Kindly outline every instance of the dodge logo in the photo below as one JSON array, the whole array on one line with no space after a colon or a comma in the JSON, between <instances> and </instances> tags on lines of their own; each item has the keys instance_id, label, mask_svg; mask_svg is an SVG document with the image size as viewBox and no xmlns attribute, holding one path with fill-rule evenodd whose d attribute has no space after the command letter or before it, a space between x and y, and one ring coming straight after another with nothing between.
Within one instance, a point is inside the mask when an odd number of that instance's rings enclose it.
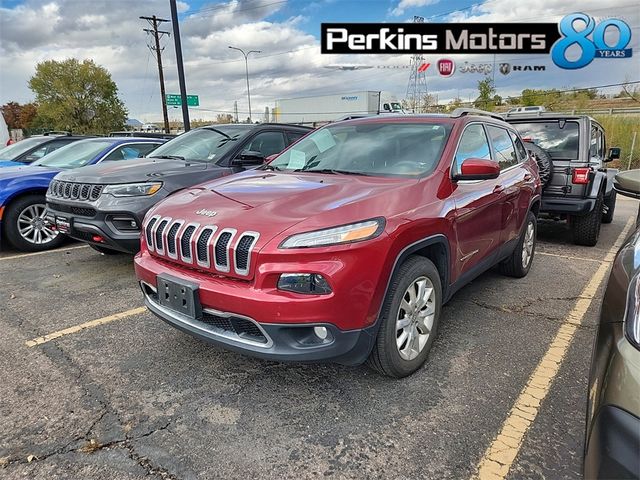
<instances>
[{"instance_id":1,"label":"dodge logo","mask_svg":"<svg viewBox=\"0 0 640 480\"><path fill-rule=\"evenodd\" d=\"M201 209L195 212L198 216L199 215L210 217L215 217L217 214L217 212L215 211L203 209Z\"/></svg>"}]
</instances>

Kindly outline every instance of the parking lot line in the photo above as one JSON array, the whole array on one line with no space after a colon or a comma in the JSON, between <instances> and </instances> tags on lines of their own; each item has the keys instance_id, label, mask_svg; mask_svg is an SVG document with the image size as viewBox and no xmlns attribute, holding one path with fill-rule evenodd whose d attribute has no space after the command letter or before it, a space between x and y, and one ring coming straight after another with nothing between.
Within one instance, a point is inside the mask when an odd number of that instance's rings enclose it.
<instances>
[{"instance_id":1,"label":"parking lot line","mask_svg":"<svg viewBox=\"0 0 640 480\"><path fill-rule=\"evenodd\" d=\"M599 263L603 263L605 261L603 260L590 258L571 256L556 254L545 252L536 251L535 253L540 255L556 257L566 259L584 261Z\"/></svg>"},{"instance_id":2,"label":"parking lot line","mask_svg":"<svg viewBox=\"0 0 640 480\"><path fill-rule=\"evenodd\" d=\"M90 321L52 333L25 342L27 347L32 347L43 344L66 335L76 333L82 330L98 326L117 320L143 313L147 311L146 307L139 307L132 309Z\"/></svg>"},{"instance_id":3,"label":"parking lot line","mask_svg":"<svg viewBox=\"0 0 640 480\"><path fill-rule=\"evenodd\" d=\"M496 479L505 479L514 461L523 444L523 440L529 428L536 418L542 402L546 397L563 361L572 340L608 271L609 266L636 219L631 217L614 244L609 250L592 278L584 288L579 299L559 329L555 337L515 402L502 426L500 433L496 436L478 464L475 477L481 480Z\"/></svg>"},{"instance_id":4,"label":"parking lot line","mask_svg":"<svg viewBox=\"0 0 640 480\"><path fill-rule=\"evenodd\" d=\"M0 261L5 261L20 258L53 253L66 251L84 248L88 248L88 245L82 245L78 246L70 247L59 249L47 250L45 251L14 255L5 257L0 257Z\"/></svg>"}]
</instances>

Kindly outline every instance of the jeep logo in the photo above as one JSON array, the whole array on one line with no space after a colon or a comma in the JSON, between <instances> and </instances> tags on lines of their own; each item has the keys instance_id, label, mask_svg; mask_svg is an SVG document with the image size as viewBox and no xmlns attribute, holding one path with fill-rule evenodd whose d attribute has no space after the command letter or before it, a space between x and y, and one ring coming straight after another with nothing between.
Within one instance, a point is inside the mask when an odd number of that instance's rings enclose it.
<instances>
[{"instance_id":1,"label":"jeep logo","mask_svg":"<svg viewBox=\"0 0 640 480\"><path fill-rule=\"evenodd\" d=\"M210 217L215 217L217 214L217 212L215 211L203 209L201 209L195 212L198 216L199 215Z\"/></svg>"}]
</instances>

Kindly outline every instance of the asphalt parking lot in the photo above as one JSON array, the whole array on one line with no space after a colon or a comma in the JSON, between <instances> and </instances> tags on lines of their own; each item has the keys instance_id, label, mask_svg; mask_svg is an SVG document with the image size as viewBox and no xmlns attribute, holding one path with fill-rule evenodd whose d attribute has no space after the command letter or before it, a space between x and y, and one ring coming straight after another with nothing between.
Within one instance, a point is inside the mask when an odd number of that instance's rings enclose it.
<instances>
[{"instance_id":1,"label":"asphalt parking lot","mask_svg":"<svg viewBox=\"0 0 640 480\"><path fill-rule=\"evenodd\" d=\"M588 369L606 269L614 244L628 231L639 206L636 202L619 197L614 223L604 226L596 248L573 246L564 225L545 221L539 227L537 252L530 275L517 281L489 271L457 294L443 310L439 335L425 368L401 381L381 377L364 367L282 364L253 359L213 347L169 327L144 310L129 255L104 256L74 243L56 251L31 256L8 251L0 253L0 379L0 478L35 478L132 479L151 477L176 479L329 477L342 478L471 478L480 471L482 479L509 469L508 478L579 478L581 469Z\"/></svg>"}]
</instances>

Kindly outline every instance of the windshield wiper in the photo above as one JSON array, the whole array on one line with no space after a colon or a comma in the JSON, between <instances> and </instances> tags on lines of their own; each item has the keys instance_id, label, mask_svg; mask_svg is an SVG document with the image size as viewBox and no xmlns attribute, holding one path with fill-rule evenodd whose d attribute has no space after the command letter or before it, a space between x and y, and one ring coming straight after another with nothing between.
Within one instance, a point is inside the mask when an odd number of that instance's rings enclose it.
<instances>
[{"instance_id":1,"label":"windshield wiper","mask_svg":"<svg viewBox=\"0 0 640 480\"><path fill-rule=\"evenodd\" d=\"M294 172L306 172L315 173L336 174L353 175L357 175L370 176L366 173L361 172L336 169L323 168L325 169L310 169L306 170L302 169L294 170Z\"/></svg>"},{"instance_id":2,"label":"windshield wiper","mask_svg":"<svg viewBox=\"0 0 640 480\"><path fill-rule=\"evenodd\" d=\"M207 127L208 130L213 131L225 137L230 140L236 140L222 131L212 127Z\"/></svg>"},{"instance_id":3,"label":"windshield wiper","mask_svg":"<svg viewBox=\"0 0 640 480\"><path fill-rule=\"evenodd\" d=\"M173 159L178 160L187 161L183 156L175 155L160 155L156 156L151 156L147 158L151 158L168 159Z\"/></svg>"}]
</instances>

